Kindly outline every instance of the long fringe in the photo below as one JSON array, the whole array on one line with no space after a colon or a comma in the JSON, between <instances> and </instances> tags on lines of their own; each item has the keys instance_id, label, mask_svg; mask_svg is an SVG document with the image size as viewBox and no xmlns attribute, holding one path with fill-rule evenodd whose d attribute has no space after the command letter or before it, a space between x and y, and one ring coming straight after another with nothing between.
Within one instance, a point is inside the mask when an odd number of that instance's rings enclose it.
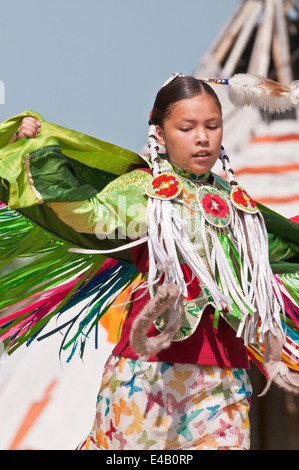
<instances>
[{"instance_id":1,"label":"long fringe","mask_svg":"<svg viewBox=\"0 0 299 470\"><path fill-rule=\"evenodd\" d=\"M249 298L255 314L241 322L238 334L243 330L242 334L246 345L256 342L257 334L259 331L259 342L263 342L267 331L271 330L275 327L282 327L280 316L285 314L284 309L284 303L279 290L270 266L269 259L268 236L264 220L259 211L252 214L248 214L232 205L231 210L232 214L231 225L235 245L240 257L242 288L247 298ZM230 165L229 159L223 148L220 157L231 188L237 186L234 173Z\"/></svg>"},{"instance_id":2,"label":"long fringe","mask_svg":"<svg viewBox=\"0 0 299 470\"><path fill-rule=\"evenodd\" d=\"M0 209L0 256L3 274L0 278L1 291L0 304L0 341L4 341L10 354L25 343L29 345L35 339L40 340L59 331L64 334L60 351L72 347L69 360L73 355L79 343L82 357L87 337L93 329L97 332L98 321L119 295L139 274L135 267L128 263L115 261L104 256L69 252L70 245L51 235L2 203ZM18 267L13 270L14 260L18 260ZM24 264L19 266L20 258ZM70 315L66 321L67 311Z\"/></svg>"},{"instance_id":3,"label":"long fringe","mask_svg":"<svg viewBox=\"0 0 299 470\"><path fill-rule=\"evenodd\" d=\"M163 275L163 282L167 284L173 283L178 285L180 289L180 295L187 296L187 288L180 265L179 256L189 265L194 277L199 278L210 292L213 297L216 307L220 309L228 309L230 312L232 308L232 300L219 290L216 283L202 259L197 253L184 228L184 222L181 216L170 202L151 199L148 204L149 250L149 268L148 279L146 285L149 287L158 283Z\"/></svg>"},{"instance_id":4,"label":"long fringe","mask_svg":"<svg viewBox=\"0 0 299 470\"><path fill-rule=\"evenodd\" d=\"M257 330L259 327L259 336L261 343L264 339L264 334L273 328L273 324L280 325L280 314L284 308L284 304L276 285L276 281L273 275L268 259L268 255L269 251L267 234L262 216L258 213L256 214L236 213L235 207L233 209L232 228L235 240L238 240L238 248L241 260L244 260L242 267L242 286L244 291L248 290L251 302L256 313L252 318L248 317L248 320L244 336L246 345L256 341Z\"/></svg>"}]
</instances>

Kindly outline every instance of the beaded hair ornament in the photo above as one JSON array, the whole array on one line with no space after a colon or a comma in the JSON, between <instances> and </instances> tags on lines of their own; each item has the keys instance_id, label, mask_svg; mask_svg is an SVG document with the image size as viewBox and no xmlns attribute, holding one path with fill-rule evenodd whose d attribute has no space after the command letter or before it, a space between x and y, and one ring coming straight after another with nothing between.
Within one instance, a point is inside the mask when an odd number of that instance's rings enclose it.
<instances>
[{"instance_id":1,"label":"beaded hair ornament","mask_svg":"<svg viewBox=\"0 0 299 470\"><path fill-rule=\"evenodd\" d=\"M202 217L201 233L206 251L207 267L196 251L184 228L184 222L172 203L171 198L148 197L147 212L149 263L148 279L144 285L150 289L158 285L155 295L133 323L131 342L133 349L142 356L147 357L169 347L182 322L182 299L187 293L187 288L181 268L179 259L189 266L194 277L198 278L210 292L216 311L226 312L227 315L236 315L237 306L239 325L236 336L243 336L245 345L256 343L258 330L259 342L271 343L272 350L267 354L268 372L277 383L283 375L284 386L294 387L298 393L298 379L294 379L277 358L284 339L279 313L284 312L283 301L268 260L268 237L263 218L254 202L237 183L226 152L223 147L220 156L231 189L230 198L230 216L229 223L231 232L225 241L221 232L211 225ZM238 74L229 79L201 79L201 81L228 86L228 98L235 106L253 106L266 110L271 113L285 111L299 104L299 81L293 82L290 88L268 79L247 74ZM151 166L154 179L164 174L160 164L159 147L156 137L156 127L150 117L148 139ZM163 332L152 338L146 337L150 324L158 318L168 308L168 322ZM237 281L226 252L227 242L240 258L240 280ZM163 84L162 88L184 75L175 73ZM207 240L207 235L212 242L212 249ZM243 205L239 200L248 201ZM163 286L159 284L163 276ZM275 364L273 373L273 359Z\"/></svg>"}]
</instances>

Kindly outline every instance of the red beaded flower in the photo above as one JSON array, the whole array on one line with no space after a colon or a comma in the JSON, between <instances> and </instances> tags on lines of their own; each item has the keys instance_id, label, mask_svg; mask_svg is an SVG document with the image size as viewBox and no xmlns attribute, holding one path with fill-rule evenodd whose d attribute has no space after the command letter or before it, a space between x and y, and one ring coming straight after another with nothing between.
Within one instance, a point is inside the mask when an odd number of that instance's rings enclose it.
<instances>
[{"instance_id":1,"label":"red beaded flower","mask_svg":"<svg viewBox=\"0 0 299 470\"><path fill-rule=\"evenodd\" d=\"M155 178L152 184L154 189L158 189L159 190L155 191L157 195L166 197L170 197L177 193L178 189L179 182L177 181L175 177L167 175L162 175Z\"/></svg>"},{"instance_id":2,"label":"red beaded flower","mask_svg":"<svg viewBox=\"0 0 299 470\"><path fill-rule=\"evenodd\" d=\"M223 217L230 214L228 204L216 194L213 194L207 193L203 199L202 204L204 208L207 213L211 213L215 217Z\"/></svg>"},{"instance_id":3,"label":"red beaded flower","mask_svg":"<svg viewBox=\"0 0 299 470\"><path fill-rule=\"evenodd\" d=\"M242 188L238 188L235 192L234 190L233 198L236 203L241 205L247 208L249 203L253 209L257 207L256 204L252 198L248 195L246 191L245 192Z\"/></svg>"}]
</instances>

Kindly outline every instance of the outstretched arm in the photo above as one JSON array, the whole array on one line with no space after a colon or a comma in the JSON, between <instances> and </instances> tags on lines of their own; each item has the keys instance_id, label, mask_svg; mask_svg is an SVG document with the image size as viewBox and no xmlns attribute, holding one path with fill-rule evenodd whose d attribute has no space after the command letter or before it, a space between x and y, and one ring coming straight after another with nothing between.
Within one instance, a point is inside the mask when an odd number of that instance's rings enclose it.
<instances>
[{"instance_id":1,"label":"outstretched arm","mask_svg":"<svg viewBox=\"0 0 299 470\"><path fill-rule=\"evenodd\" d=\"M146 199L144 195L144 187L152 177L146 172L139 170L123 175L104 187L105 188L89 197L79 200L72 198L66 201L53 201L49 202L42 200L56 215L63 222L79 233L94 234L100 239L105 238L138 238L146 232ZM76 177L64 163L64 157L61 153L52 151L48 156L42 157L38 155L31 157L31 183L36 192L42 187L44 193L49 184L52 194L57 184L57 193L63 189L74 190L79 183ZM19 140L23 137L34 138L39 135L41 123L33 117L27 117L22 120L18 133ZM32 167L32 159L39 161L37 173ZM50 171L45 167L56 161L56 166L51 166ZM55 172L55 181L52 179Z\"/></svg>"}]
</instances>

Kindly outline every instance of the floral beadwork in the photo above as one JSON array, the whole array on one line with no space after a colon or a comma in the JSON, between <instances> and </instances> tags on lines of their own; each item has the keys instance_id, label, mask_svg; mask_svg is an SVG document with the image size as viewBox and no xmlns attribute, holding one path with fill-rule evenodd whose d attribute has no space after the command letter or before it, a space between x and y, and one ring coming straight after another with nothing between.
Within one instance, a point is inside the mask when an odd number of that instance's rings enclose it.
<instances>
[{"instance_id":1,"label":"floral beadwork","mask_svg":"<svg viewBox=\"0 0 299 470\"><path fill-rule=\"evenodd\" d=\"M198 203L206 220L211 224L217 227L221 228L225 227L229 225L231 216L230 211L229 202L226 196L214 187L204 186L198 190L197 200L198 198Z\"/></svg>"},{"instance_id":2,"label":"floral beadwork","mask_svg":"<svg viewBox=\"0 0 299 470\"><path fill-rule=\"evenodd\" d=\"M212 213L214 217L222 217L228 214L229 214L229 209L227 203L221 198L216 194L212 194L207 193L203 199L202 204L207 213Z\"/></svg>"},{"instance_id":3,"label":"floral beadwork","mask_svg":"<svg viewBox=\"0 0 299 470\"><path fill-rule=\"evenodd\" d=\"M239 209L249 213L254 213L258 212L258 209L256 204L254 201L242 187L238 186L236 186L232 191L230 196L232 204Z\"/></svg>"},{"instance_id":4,"label":"floral beadwork","mask_svg":"<svg viewBox=\"0 0 299 470\"><path fill-rule=\"evenodd\" d=\"M173 199L179 195L182 188L182 184L178 177L174 174L169 173L165 173L158 176L153 179L146 189L146 193L148 196L164 200L169 200Z\"/></svg>"}]
</instances>

